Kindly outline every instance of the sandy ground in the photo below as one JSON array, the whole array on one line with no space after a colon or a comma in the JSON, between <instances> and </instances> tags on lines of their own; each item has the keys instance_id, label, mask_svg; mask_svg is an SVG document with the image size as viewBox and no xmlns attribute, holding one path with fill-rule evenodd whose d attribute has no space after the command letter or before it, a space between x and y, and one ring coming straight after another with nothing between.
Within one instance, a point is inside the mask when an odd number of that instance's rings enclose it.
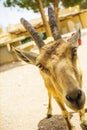
<instances>
[{"instance_id":1,"label":"sandy ground","mask_svg":"<svg viewBox=\"0 0 87 130\"><path fill-rule=\"evenodd\" d=\"M14 63L7 65L2 66L0 69L1 73L0 71L0 130L37 130L37 126L40 120L41 120L46 116L47 108L47 102L48 104L47 96L47 92L45 88L44 87L43 81L41 77L37 68L31 65L29 65L23 62L24 63ZM82 37L83 44L80 48L79 46L78 52L80 59L81 65L83 72L83 88L87 96L87 84L86 86L87 80L87 35L86 35ZM72 120L74 123L77 129L81 130L79 126L79 121L78 114L75 114ZM56 114L60 114L60 110L54 100L53 101L53 113ZM85 107L87 108L87 103L86 101Z\"/></svg>"}]
</instances>

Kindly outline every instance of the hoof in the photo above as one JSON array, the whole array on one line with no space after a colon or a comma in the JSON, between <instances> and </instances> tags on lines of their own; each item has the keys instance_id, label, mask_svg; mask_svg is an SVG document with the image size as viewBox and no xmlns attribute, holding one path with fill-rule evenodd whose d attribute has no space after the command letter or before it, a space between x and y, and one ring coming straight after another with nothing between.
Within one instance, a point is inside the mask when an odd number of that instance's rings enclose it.
<instances>
[{"instance_id":1,"label":"hoof","mask_svg":"<svg viewBox=\"0 0 87 130\"><path fill-rule=\"evenodd\" d=\"M49 114L48 113L47 118L51 118L52 116L53 115Z\"/></svg>"},{"instance_id":2,"label":"hoof","mask_svg":"<svg viewBox=\"0 0 87 130\"><path fill-rule=\"evenodd\" d=\"M87 122L83 122L85 123L81 123L81 126L82 130L87 130Z\"/></svg>"}]
</instances>

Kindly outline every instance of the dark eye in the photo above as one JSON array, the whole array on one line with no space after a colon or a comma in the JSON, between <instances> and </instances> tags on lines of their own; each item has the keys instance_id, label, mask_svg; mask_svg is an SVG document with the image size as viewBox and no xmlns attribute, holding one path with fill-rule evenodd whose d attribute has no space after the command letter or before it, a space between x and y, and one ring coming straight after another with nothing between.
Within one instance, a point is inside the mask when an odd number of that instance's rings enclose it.
<instances>
[{"instance_id":1,"label":"dark eye","mask_svg":"<svg viewBox=\"0 0 87 130\"><path fill-rule=\"evenodd\" d=\"M69 102L73 102L73 99L68 95L67 94L66 98Z\"/></svg>"},{"instance_id":2,"label":"dark eye","mask_svg":"<svg viewBox=\"0 0 87 130\"><path fill-rule=\"evenodd\" d=\"M47 73L48 69L44 67L40 62L39 64L35 65L39 67L37 68L40 68L41 71L46 71Z\"/></svg>"},{"instance_id":3,"label":"dark eye","mask_svg":"<svg viewBox=\"0 0 87 130\"><path fill-rule=\"evenodd\" d=\"M77 54L77 47L73 47L75 48L72 48L72 57L76 56Z\"/></svg>"}]
</instances>

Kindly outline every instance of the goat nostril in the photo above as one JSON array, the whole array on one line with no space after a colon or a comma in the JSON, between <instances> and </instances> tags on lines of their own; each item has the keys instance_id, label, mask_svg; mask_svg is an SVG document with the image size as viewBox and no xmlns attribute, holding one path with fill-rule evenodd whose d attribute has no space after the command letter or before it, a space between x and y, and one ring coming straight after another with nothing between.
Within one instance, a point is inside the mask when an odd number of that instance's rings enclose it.
<instances>
[{"instance_id":1,"label":"goat nostril","mask_svg":"<svg viewBox=\"0 0 87 130\"><path fill-rule=\"evenodd\" d=\"M73 99L68 95L67 94L66 98L69 102L73 102Z\"/></svg>"},{"instance_id":2,"label":"goat nostril","mask_svg":"<svg viewBox=\"0 0 87 130\"><path fill-rule=\"evenodd\" d=\"M80 89L77 96L77 99L80 99L82 95L82 91Z\"/></svg>"},{"instance_id":3,"label":"goat nostril","mask_svg":"<svg viewBox=\"0 0 87 130\"><path fill-rule=\"evenodd\" d=\"M72 102L70 103L76 102L80 100L82 95L82 91L80 90L79 90L76 95L78 96L72 97L70 95L66 95L66 99L70 102Z\"/></svg>"}]
</instances>

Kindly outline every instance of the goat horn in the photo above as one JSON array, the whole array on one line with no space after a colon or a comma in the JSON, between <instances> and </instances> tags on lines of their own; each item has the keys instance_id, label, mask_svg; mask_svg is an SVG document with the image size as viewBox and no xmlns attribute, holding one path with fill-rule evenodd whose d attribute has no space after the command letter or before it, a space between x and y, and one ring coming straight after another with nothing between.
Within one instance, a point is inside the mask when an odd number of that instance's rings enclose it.
<instances>
[{"instance_id":1,"label":"goat horn","mask_svg":"<svg viewBox=\"0 0 87 130\"><path fill-rule=\"evenodd\" d=\"M56 19L55 15L54 14L53 7L52 9L51 5L49 5L48 10L49 21L52 34L54 38L54 40L62 39L61 38L61 37L60 33Z\"/></svg>"},{"instance_id":2,"label":"goat horn","mask_svg":"<svg viewBox=\"0 0 87 130\"><path fill-rule=\"evenodd\" d=\"M29 32L36 43L36 45L37 45L39 49L46 44L43 42L43 41L40 37L38 33L31 25L28 21L23 18L20 19L21 22L28 32Z\"/></svg>"}]
</instances>

